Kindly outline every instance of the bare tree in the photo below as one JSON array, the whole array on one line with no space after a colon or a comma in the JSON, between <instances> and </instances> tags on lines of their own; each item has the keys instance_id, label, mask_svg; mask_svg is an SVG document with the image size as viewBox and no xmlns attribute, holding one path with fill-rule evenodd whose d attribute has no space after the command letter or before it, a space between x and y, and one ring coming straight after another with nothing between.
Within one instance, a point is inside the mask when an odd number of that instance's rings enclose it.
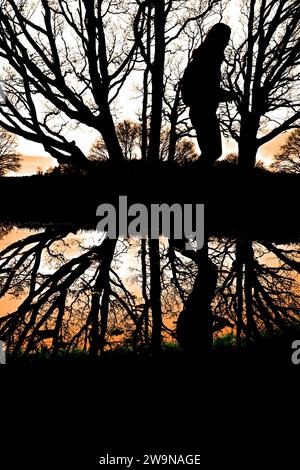
<instances>
[{"instance_id":1,"label":"bare tree","mask_svg":"<svg viewBox=\"0 0 300 470\"><path fill-rule=\"evenodd\" d=\"M140 123L127 119L116 124L116 131L123 153L125 160L141 159L144 144L142 134L143 136L143 127ZM174 152L172 160L181 165L195 160L199 157L194 143L190 138L177 136L176 139ZM104 161L109 159L109 155L104 141L102 138L98 138L92 145L88 154L88 158L93 161ZM160 138L160 146L159 161L169 161L170 135L170 127L162 128ZM147 133L147 150L149 145L149 130Z\"/></svg>"},{"instance_id":2,"label":"bare tree","mask_svg":"<svg viewBox=\"0 0 300 470\"><path fill-rule=\"evenodd\" d=\"M300 130L296 129L288 135L287 139L285 144L281 146L280 150L274 157L274 161L270 168L276 171L281 171L291 173L300 173Z\"/></svg>"},{"instance_id":3,"label":"bare tree","mask_svg":"<svg viewBox=\"0 0 300 470\"><path fill-rule=\"evenodd\" d=\"M12 134L5 130L0 128L0 176L5 175L8 171L16 172L20 170L21 166L21 154L17 151L18 143L15 135Z\"/></svg>"},{"instance_id":4,"label":"bare tree","mask_svg":"<svg viewBox=\"0 0 300 470\"><path fill-rule=\"evenodd\" d=\"M135 29L135 36L140 53L145 65L143 72L143 86L141 87L142 103L141 118L143 127L142 138L143 159L158 163L160 151L160 138L162 127L170 126L169 141L169 153L168 160L173 162L177 139L189 135L191 129L187 122L186 109L180 99L180 81L182 73L191 55L192 50L202 38L208 23L213 17L216 21L222 17L224 2L217 0L207 0L200 3L193 0L182 2L166 1L162 0L155 2L145 2L145 21L144 28L139 32ZM149 145L146 145L148 129L150 128Z\"/></svg>"},{"instance_id":5,"label":"bare tree","mask_svg":"<svg viewBox=\"0 0 300 470\"><path fill-rule=\"evenodd\" d=\"M183 2L161 0L157 2L126 0L115 2L108 0L43 0L39 2L19 0L0 0L0 56L4 64L3 77L7 99L0 107L0 125L9 131L35 142L42 143L44 147L59 163L72 164L85 169L89 162L77 143L68 139L68 130L80 127L94 129L102 136L110 158L113 162L120 162L124 157L114 124L114 115L118 106L117 99L126 81L133 71L141 80L150 103L145 99L144 125L150 129L149 160L159 160L159 150L164 98L166 91L165 65L173 54L183 54L181 43L184 36L187 51L195 37L199 37L203 22L212 13L221 0L206 0L200 4L194 0ZM143 73L148 73L148 79L143 79Z\"/></svg>"},{"instance_id":6,"label":"bare tree","mask_svg":"<svg viewBox=\"0 0 300 470\"><path fill-rule=\"evenodd\" d=\"M300 103L298 90L300 82L299 64L300 58L300 15L299 2L295 0L243 0L241 10L241 21L242 27L236 33L227 58L227 68L225 76L227 84L236 94L236 107L228 104L222 119L224 129L239 143L239 163L243 168L250 169L254 167L257 151L259 147L290 128L297 126L300 116Z\"/></svg>"},{"instance_id":7,"label":"bare tree","mask_svg":"<svg viewBox=\"0 0 300 470\"><path fill-rule=\"evenodd\" d=\"M298 305L299 299L297 275L299 268L299 251L297 247L278 247L270 242L256 243L245 239L241 239L236 241L232 240L214 242L212 258L219 268L220 276L219 283L213 307L215 314L221 316L225 315L235 324L237 345L241 345L244 341L249 342L265 333L271 334L277 331L283 331L297 324L299 320L298 311Z\"/></svg>"},{"instance_id":8,"label":"bare tree","mask_svg":"<svg viewBox=\"0 0 300 470\"><path fill-rule=\"evenodd\" d=\"M131 70L135 61L137 47L130 34L133 20L137 23L138 30L143 7L133 2L120 2L79 0L68 2L64 0L42 0L42 2L5 0L1 1L0 24L0 55L6 64L5 75L1 78L5 81L6 103L2 104L0 124L5 128L30 140L42 143L45 149L60 163L70 163L82 167L87 166L88 160L76 143L68 140L65 130L73 126L83 125L95 129L102 135L112 161L119 162L123 157L116 133L111 109L111 105Z\"/></svg>"},{"instance_id":9,"label":"bare tree","mask_svg":"<svg viewBox=\"0 0 300 470\"><path fill-rule=\"evenodd\" d=\"M128 119L125 119L116 125L116 131L123 153L125 159L130 160L140 157L140 151L141 143L140 145L141 128L140 124ZM104 140L100 137L93 143L90 149L88 156L89 159L95 161L106 161L109 157L108 151L106 146Z\"/></svg>"},{"instance_id":10,"label":"bare tree","mask_svg":"<svg viewBox=\"0 0 300 470\"><path fill-rule=\"evenodd\" d=\"M0 316L0 336L6 341L10 353L17 354L21 351L30 353L46 346L48 351L55 354L61 350L71 351L78 349L94 355L106 349L122 345L130 346L137 350L150 346L152 351L159 352L162 339L175 340L176 336L175 327L179 312L186 306L196 321L192 323L192 336L195 340L194 348L205 349L208 341L211 345L212 335L223 334L228 327L236 333L236 340L239 345L263 334L287 329L299 323L299 289L300 255L299 245L278 246L271 242L255 243L248 240L227 240L213 239L209 241L209 251L198 253L185 249L184 242L165 243L128 241L100 240L95 243L89 239L83 240L76 226L55 228L51 227L17 240L0 251L0 299L11 294L19 299L19 305L15 312ZM135 257L138 262L128 279L117 271L126 256ZM210 288L212 296L209 306L205 295ZM45 262L49 268L45 271Z\"/></svg>"},{"instance_id":11,"label":"bare tree","mask_svg":"<svg viewBox=\"0 0 300 470\"><path fill-rule=\"evenodd\" d=\"M128 127L119 130L114 122L120 122L118 99L127 79L139 80L141 91L139 104L142 115L142 157L152 162L159 162L162 154L161 137L163 129L170 125L168 160L174 159L178 137L177 127L179 114L178 108L180 71L185 65L189 52L200 39L207 20L214 14L221 15L220 0L186 1L160 0L156 1L122 0L116 2L109 0L40 0L0 0L0 53L7 100L0 107L0 125L7 130L42 145L60 164L73 166L85 171L92 165L77 141L70 141L67 131L82 128L96 130L102 138L101 148L113 163L118 163L133 155L135 135L128 136ZM43 278L22 305L15 316L4 320L6 335L12 334L18 318L21 324L25 316L30 320L20 338L17 350L34 324L32 338L54 316L58 322L57 331L62 331L61 315L66 306L66 295L77 275L81 275L93 263L88 256L82 256L58 270L50 283L47 294L34 301L43 285ZM101 248L98 261L106 266L104 274L99 273L99 285L93 298L89 320L72 342L81 341L83 336L95 353L100 347L97 338L103 340L107 326L105 318L112 295L108 266L113 258L114 247L106 242L110 258L106 262ZM155 351L159 350L163 327L162 320L160 273L160 247L157 241L149 243L149 307L152 317L146 324L152 323L152 346ZM182 142L186 154L192 149L187 143ZM177 68L172 68L172 59L176 56ZM35 285L37 272L35 270L31 286ZM103 313L99 325L99 304ZM66 276L61 283L57 285L61 275ZM27 348L34 348L34 343L29 342ZM40 266L38 253L36 269ZM99 256L92 251L89 256ZM101 290L100 298L95 294ZM130 316L133 311L128 307Z\"/></svg>"}]
</instances>

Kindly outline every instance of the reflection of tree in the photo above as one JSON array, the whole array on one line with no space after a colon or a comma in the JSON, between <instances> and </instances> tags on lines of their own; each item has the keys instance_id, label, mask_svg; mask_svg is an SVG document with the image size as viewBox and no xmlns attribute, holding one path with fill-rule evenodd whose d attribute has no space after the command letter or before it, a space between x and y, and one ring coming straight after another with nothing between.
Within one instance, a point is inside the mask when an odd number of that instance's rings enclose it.
<instances>
[{"instance_id":1,"label":"reflection of tree","mask_svg":"<svg viewBox=\"0 0 300 470\"><path fill-rule=\"evenodd\" d=\"M17 353L22 349L28 353L35 350L43 344L48 346L55 352L62 348L73 349L78 347L88 351L94 355L103 350L109 339L115 335L122 336L122 340L137 347L138 343L145 343L144 333L150 325L148 316L149 302L145 293L145 306L141 307L142 303L140 297L130 291L116 271L119 257L129 250L128 242L116 249L116 241L105 239L101 244L90 247L77 246L77 250L81 249L84 252L69 259L65 252L69 247L67 239L69 230L49 229L41 233L35 234L14 243L0 253L1 267L0 298L10 293L23 299L17 311L1 318L0 323L1 327L0 331L1 337L5 338L10 349ZM148 273L143 273L143 293L149 291L146 278ZM160 319L162 314L156 310ZM146 251L143 256L149 257ZM151 325L152 330L156 320ZM160 334L157 340L160 344Z\"/></svg>"},{"instance_id":2,"label":"reflection of tree","mask_svg":"<svg viewBox=\"0 0 300 470\"><path fill-rule=\"evenodd\" d=\"M95 356L106 348L121 344L131 346L136 350L147 348L155 352L160 350L162 340L176 338L175 323L183 305L191 311L195 327L192 339L200 346L210 347L212 331L223 331L226 326L234 326L238 344L258 337L265 331L270 334L296 324L299 299L297 276L300 272L300 250L295 247L284 247L265 242L260 244L244 240L232 241L212 240L209 245L208 254L186 251L183 244L175 243L128 240L116 241L105 239L99 243L83 242L76 229L48 228L11 244L0 252L0 298L9 294L20 297L20 304L17 310L0 318L0 335L14 354L23 351L30 353L43 346L55 353L62 349L73 350L79 348ZM210 266L218 270L218 282L213 301L205 300ZM133 263L131 274L122 275L120 269L127 258Z\"/></svg>"},{"instance_id":3,"label":"reflection of tree","mask_svg":"<svg viewBox=\"0 0 300 470\"><path fill-rule=\"evenodd\" d=\"M215 300L215 313L222 315L226 314L236 325L237 343L240 344L242 339L250 340L257 337L263 332L273 333L277 330L283 330L298 322L297 312L299 303L298 285L295 273L300 267L299 262L295 259L286 261L284 256L285 250L268 243L259 244L244 240L240 240L235 243L229 241L214 249L214 255L221 264L221 280ZM298 250L292 250L291 252L295 257Z\"/></svg>"},{"instance_id":4,"label":"reflection of tree","mask_svg":"<svg viewBox=\"0 0 300 470\"><path fill-rule=\"evenodd\" d=\"M8 224L0 224L0 240L2 239L11 231L13 227Z\"/></svg>"}]
</instances>

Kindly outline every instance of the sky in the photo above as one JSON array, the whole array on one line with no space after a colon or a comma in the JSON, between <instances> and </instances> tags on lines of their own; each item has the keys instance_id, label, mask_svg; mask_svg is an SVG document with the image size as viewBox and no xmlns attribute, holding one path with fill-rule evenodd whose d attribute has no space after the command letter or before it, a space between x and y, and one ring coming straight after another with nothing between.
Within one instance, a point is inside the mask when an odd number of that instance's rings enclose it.
<instances>
[{"instance_id":1,"label":"sky","mask_svg":"<svg viewBox=\"0 0 300 470\"><path fill-rule=\"evenodd\" d=\"M19 150L22 154L22 167L19 173L9 173L8 176L18 175L29 176L37 173L38 169L44 171L51 167L57 166L56 160L49 155L43 148L41 145L27 141L24 139L20 139ZM262 146L258 153L258 158L264 162L268 166L272 161L272 157L280 148L283 144L286 138L286 134L283 134ZM224 155L236 151L236 142L229 142L223 141ZM90 135L82 136L86 150L86 152L94 139L94 136Z\"/></svg>"}]
</instances>

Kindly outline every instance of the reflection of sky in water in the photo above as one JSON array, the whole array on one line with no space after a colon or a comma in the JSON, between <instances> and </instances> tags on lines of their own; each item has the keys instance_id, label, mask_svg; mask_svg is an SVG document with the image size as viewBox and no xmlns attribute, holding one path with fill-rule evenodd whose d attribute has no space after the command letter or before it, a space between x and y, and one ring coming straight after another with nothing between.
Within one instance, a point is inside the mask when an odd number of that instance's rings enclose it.
<instances>
[{"instance_id":1,"label":"reflection of sky in water","mask_svg":"<svg viewBox=\"0 0 300 470\"><path fill-rule=\"evenodd\" d=\"M48 252L44 249L39 272L45 275L53 274L62 263L72 259L73 257L77 257L86 252L94 246L99 246L105 237L103 233L90 230L79 230L76 234L70 233L63 239L52 244ZM124 249L122 239L117 243L116 252L116 259L114 267L126 287L132 289L138 295L140 295L140 289L134 283L131 278L134 270L138 268L139 263L138 258L139 244L137 239L130 239L130 249ZM44 230L20 228L14 226L9 230L7 234L3 233L0 239L0 252L14 243L36 233L42 233ZM6 294L0 301L0 316L10 313L16 310L25 296L25 293L17 298L12 294ZM85 272L92 273L93 269L91 268ZM26 245L26 250L34 245ZM56 256L59 252L59 257Z\"/></svg>"},{"instance_id":2,"label":"reflection of sky in water","mask_svg":"<svg viewBox=\"0 0 300 470\"><path fill-rule=\"evenodd\" d=\"M40 319L53 304L53 313L57 311L56 301L61 297L65 280L72 279L67 287L63 308L64 315L68 318L66 322L71 331L79 330L88 318L94 296L99 289L98 310L102 312L103 287L95 288L95 282L103 268L103 255L112 244L104 242L105 236L97 231L80 230L74 233L67 230L50 231L12 227L9 231L1 227L0 251L35 235L39 235L39 242L24 246L19 253L14 256L1 275L1 289L14 268L9 290L0 301L0 316L16 311L29 294L29 287L32 282L33 263L22 264L15 269L20 258L31 248L39 246L42 251L41 260L34 286L34 294L26 308L25 314L29 319L38 302L37 312ZM218 270L218 284L212 304L213 315L230 319L234 333L237 319L237 297L238 275L243 285L243 322L247 316L245 308L245 282L252 284L248 291L248 304L250 295L255 319L260 329L264 328L264 320L260 313L260 307L265 316L270 305L270 316L276 328L279 315L293 320L298 311L299 297L300 244L290 244L274 245L270 242L255 242L215 238L210 240L209 257ZM116 331L121 328L129 339L138 318L142 317L145 301L142 288L141 243L138 238L128 240L120 239L117 243L110 268L109 287L109 331ZM197 270L194 262L188 257L190 252L183 254L176 250L174 271L167 240L162 238L160 245L161 269L161 296L163 320L165 331L174 330L178 313L182 308L182 300L187 298L192 289ZM147 254L146 259L146 290L148 298L150 292L149 259ZM57 275L64 266L68 268L63 275ZM68 263L79 259L75 264L70 267ZM44 303L39 303L43 297L47 293ZM223 327L223 334L228 332L228 328ZM242 248L238 255L237 246ZM36 294L41 285L43 290ZM277 313L272 312L274 306Z\"/></svg>"}]
</instances>

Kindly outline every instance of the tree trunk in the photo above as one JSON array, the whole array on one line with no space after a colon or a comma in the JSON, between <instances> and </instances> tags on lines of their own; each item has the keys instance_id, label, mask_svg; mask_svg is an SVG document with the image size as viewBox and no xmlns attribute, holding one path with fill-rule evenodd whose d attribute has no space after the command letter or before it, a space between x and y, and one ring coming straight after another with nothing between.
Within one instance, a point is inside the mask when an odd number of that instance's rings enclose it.
<instances>
[{"instance_id":1,"label":"tree trunk","mask_svg":"<svg viewBox=\"0 0 300 470\"><path fill-rule=\"evenodd\" d=\"M104 348L107 326L109 303L109 294L110 286L109 279L110 269L116 245L116 240L106 239L104 242L107 246L104 254L99 261L101 264L97 278L94 287L94 291L92 295L91 308L89 316L89 321L91 325L90 336L90 354L93 356L97 356L98 352ZM101 295L102 293L101 308L101 318L99 324L99 316Z\"/></svg>"},{"instance_id":2,"label":"tree trunk","mask_svg":"<svg viewBox=\"0 0 300 470\"><path fill-rule=\"evenodd\" d=\"M239 240L236 243L236 286L236 310L237 320L236 324L237 324L236 336L237 348L241 347L241 340L242 340L241 336L243 329L243 320L244 298L243 286L244 284L244 277L243 266L244 268L242 242L243 241Z\"/></svg>"},{"instance_id":3,"label":"tree trunk","mask_svg":"<svg viewBox=\"0 0 300 470\"><path fill-rule=\"evenodd\" d=\"M198 305L198 312L197 312L199 324L199 349L202 354L207 354L207 352L211 350L213 343L213 331L212 318L211 303L214 297L217 281L217 272L215 267L209 258L208 251L208 242L206 241L201 251L200 258L198 265L198 274L193 289L196 292Z\"/></svg>"},{"instance_id":4,"label":"tree trunk","mask_svg":"<svg viewBox=\"0 0 300 470\"><path fill-rule=\"evenodd\" d=\"M158 354L161 349L161 336L162 324L161 301L161 294L160 271L160 261L159 244L159 240L155 239L149 239L150 272L150 299L152 314L152 339L151 344L152 350L154 354Z\"/></svg>"},{"instance_id":5,"label":"tree trunk","mask_svg":"<svg viewBox=\"0 0 300 470\"><path fill-rule=\"evenodd\" d=\"M154 22L155 44L155 54L154 61L151 68L152 76L152 108L150 132L149 151L149 161L154 163L159 161L160 153L160 142L162 119L163 96L164 92L164 74L165 52L165 4L164 0L157 0L155 3Z\"/></svg>"},{"instance_id":6,"label":"tree trunk","mask_svg":"<svg viewBox=\"0 0 300 470\"><path fill-rule=\"evenodd\" d=\"M250 115L248 117L242 118L240 134L239 145L239 158L238 162L241 169L246 171L251 171L255 166L258 147L257 135L258 127L257 120Z\"/></svg>"},{"instance_id":7,"label":"tree trunk","mask_svg":"<svg viewBox=\"0 0 300 470\"><path fill-rule=\"evenodd\" d=\"M254 260L254 253L251 240L238 240L236 245L237 281L237 345L241 346L241 332L244 330L246 334L246 340L249 344L253 336L257 337L259 333L253 315L253 294L252 292L254 284L255 269ZM246 324L244 326L243 315L245 313Z\"/></svg>"},{"instance_id":8,"label":"tree trunk","mask_svg":"<svg viewBox=\"0 0 300 470\"><path fill-rule=\"evenodd\" d=\"M176 149L177 138L176 127L178 119L178 108L180 101L180 89L178 88L171 113L170 120L170 126L171 124L170 131L169 146L168 157L168 161L169 163L173 163L175 159Z\"/></svg>"},{"instance_id":9,"label":"tree trunk","mask_svg":"<svg viewBox=\"0 0 300 470\"><path fill-rule=\"evenodd\" d=\"M116 133L116 129L111 115L109 109L105 114L101 116L101 122L100 131L108 152L110 160L115 163L121 162L124 158L122 150Z\"/></svg>"},{"instance_id":10,"label":"tree trunk","mask_svg":"<svg viewBox=\"0 0 300 470\"><path fill-rule=\"evenodd\" d=\"M142 292L144 303L143 315L145 328L144 329L144 336L146 345L148 345L149 341L149 301L147 291L147 257L146 240L142 238L141 243L141 256L142 278Z\"/></svg>"},{"instance_id":11,"label":"tree trunk","mask_svg":"<svg viewBox=\"0 0 300 470\"><path fill-rule=\"evenodd\" d=\"M255 320L253 314L253 296L252 292L254 283L253 282L255 274L254 257L254 253L252 245L252 242L247 240L244 243L245 272L245 297L246 317L247 321L246 330L246 338L248 343L254 338L252 337L258 338L259 334Z\"/></svg>"},{"instance_id":12,"label":"tree trunk","mask_svg":"<svg viewBox=\"0 0 300 470\"><path fill-rule=\"evenodd\" d=\"M152 26L151 15L153 6L150 4L147 8L147 39L146 48L148 60L148 63L146 63L146 68L144 72L143 79L143 94L142 113L141 136L141 152L142 160L146 161L148 157L148 116L149 94L149 81L150 69L151 47Z\"/></svg>"}]
</instances>

